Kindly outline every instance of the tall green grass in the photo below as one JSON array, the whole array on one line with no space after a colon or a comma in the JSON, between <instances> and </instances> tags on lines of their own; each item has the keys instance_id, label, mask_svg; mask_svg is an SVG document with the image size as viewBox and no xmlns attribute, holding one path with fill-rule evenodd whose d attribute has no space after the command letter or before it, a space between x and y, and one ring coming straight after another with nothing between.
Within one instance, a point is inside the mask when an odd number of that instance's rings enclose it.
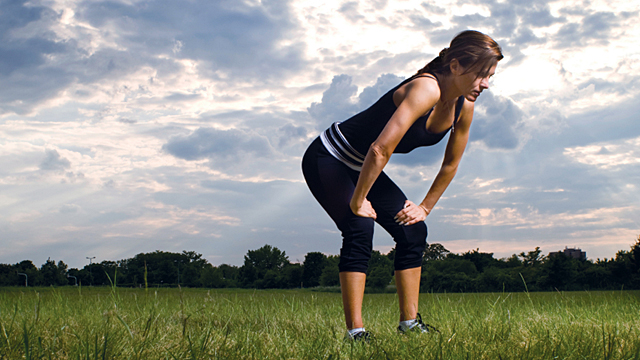
<instances>
[{"instance_id":1,"label":"tall green grass","mask_svg":"<svg viewBox=\"0 0 640 360\"><path fill-rule=\"evenodd\" d=\"M370 344L354 344L343 341L344 329L340 294L292 290L281 291L176 289L74 288L0 288L0 359L414 359L640 359L640 291L548 293L421 294L420 310L426 322L439 328L440 333L401 337L396 332L398 318L397 299L393 294L365 294L364 315L367 328L376 336Z\"/></svg>"}]
</instances>

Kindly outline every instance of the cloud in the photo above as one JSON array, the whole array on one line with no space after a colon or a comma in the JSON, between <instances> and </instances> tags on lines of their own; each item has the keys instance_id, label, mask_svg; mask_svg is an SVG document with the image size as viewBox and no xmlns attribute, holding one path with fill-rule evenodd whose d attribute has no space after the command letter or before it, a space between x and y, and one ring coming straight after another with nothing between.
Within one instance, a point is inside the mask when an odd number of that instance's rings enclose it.
<instances>
[{"instance_id":1,"label":"cloud","mask_svg":"<svg viewBox=\"0 0 640 360\"><path fill-rule=\"evenodd\" d=\"M640 165L640 138L636 138L620 142L598 145L580 146L565 149L564 155L579 163L595 166L603 170L614 169L624 166Z\"/></svg>"},{"instance_id":2,"label":"cloud","mask_svg":"<svg viewBox=\"0 0 640 360\"><path fill-rule=\"evenodd\" d=\"M351 2L346 2L342 5L338 11L344 15L346 19L353 23L357 22L365 18L358 12L358 2L354 1L349 1Z\"/></svg>"},{"instance_id":3,"label":"cloud","mask_svg":"<svg viewBox=\"0 0 640 360\"><path fill-rule=\"evenodd\" d=\"M445 15L446 14L446 10L444 7L440 7L430 2L424 2L420 4L422 8L426 10L429 14L430 13L441 15Z\"/></svg>"},{"instance_id":4,"label":"cloud","mask_svg":"<svg viewBox=\"0 0 640 360\"><path fill-rule=\"evenodd\" d=\"M556 17L552 15L549 6L546 2L539 2L541 3L525 4L523 8L521 9L525 11L522 17L523 23L529 26L538 27L547 27L553 25L557 23L562 23L566 21L563 17Z\"/></svg>"},{"instance_id":5,"label":"cloud","mask_svg":"<svg viewBox=\"0 0 640 360\"><path fill-rule=\"evenodd\" d=\"M318 133L313 120L307 111L288 111L277 105L273 106L267 105L265 106L257 106L248 110L244 109L212 114L204 113L197 118L198 125L207 124L215 128L228 128L231 123L241 131L248 132L248 137L261 136L271 146L273 151L277 150L282 159L288 156L299 157L310 140L309 136L314 136ZM173 133L184 133L184 128L175 129L167 127L166 132Z\"/></svg>"},{"instance_id":6,"label":"cloud","mask_svg":"<svg viewBox=\"0 0 640 360\"><path fill-rule=\"evenodd\" d=\"M519 141L516 130L523 118L523 113L513 101L507 98L497 96L488 91L481 95L480 100L476 107L477 111L471 129L470 141L481 141L490 149L514 149L519 145Z\"/></svg>"},{"instance_id":7,"label":"cloud","mask_svg":"<svg viewBox=\"0 0 640 360\"><path fill-rule=\"evenodd\" d=\"M178 158L189 160L196 160L207 159L220 163L228 163L240 161L248 157L269 157L275 152L267 140L263 137L254 133L235 129L225 130L220 130L212 128L200 128L186 136L180 135L172 137L162 148L166 152Z\"/></svg>"},{"instance_id":8,"label":"cloud","mask_svg":"<svg viewBox=\"0 0 640 360\"><path fill-rule=\"evenodd\" d=\"M638 17L639 11L624 11L615 13L610 11L594 11L589 9L567 6L558 10L561 14L580 18L579 20L567 23L561 27L555 35L556 47L561 47L581 46L597 44L602 45L608 44L619 36L622 29L626 27L625 24L628 20L632 20Z\"/></svg>"},{"instance_id":9,"label":"cloud","mask_svg":"<svg viewBox=\"0 0 640 360\"><path fill-rule=\"evenodd\" d=\"M30 4L26 1L14 0L0 3L0 84L0 114L8 112L24 113L28 111L31 103L40 101L55 95L71 81L68 77L68 71L63 67L56 69L46 66L50 59L57 59L74 50L74 42L59 41L48 28L54 23L58 21L58 14L50 8Z\"/></svg>"},{"instance_id":10,"label":"cloud","mask_svg":"<svg viewBox=\"0 0 640 360\"><path fill-rule=\"evenodd\" d=\"M63 52L66 48L65 43L59 43L51 39L51 35L41 30L32 37L23 37L18 35L19 31L23 29L31 23L44 20L55 21L57 14L49 8L31 5L26 6L27 1L14 0L2 2L0 14L0 44L0 75L7 76L21 68L33 69L44 63L47 55Z\"/></svg>"},{"instance_id":11,"label":"cloud","mask_svg":"<svg viewBox=\"0 0 640 360\"><path fill-rule=\"evenodd\" d=\"M151 69L151 79L165 81L184 69L183 60L193 60L199 74L222 84L226 82L250 81L257 85L281 80L304 66L304 43L298 40L296 18L292 16L286 2L263 3L259 6L233 1L195 2L179 3L163 0L150 6L145 3L123 3L107 1L78 2L60 10L15 0L0 3L0 80L3 85L0 91L0 112L29 113L36 106L59 95L68 87L80 87L66 94L67 97L85 98L95 91L113 91L114 89L100 89L99 84L107 79L114 81L145 69ZM176 92L167 96L166 100L174 102L197 98L198 94Z\"/></svg>"},{"instance_id":12,"label":"cloud","mask_svg":"<svg viewBox=\"0 0 640 360\"><path fill-rule=\"evenodd\" d=\"M292 124L287 124L279 128L279 132L283 135L280 137L279 146L283 147L298 139L306 139L307 135L307 128L300 126L296 126Z\"/></svg>"},{"instance_id":13,"label":"cloud","mask_svg":"<svg viewBox=\"0 0 640 360\"><path fill-rule=\"evenodd\" d=\"M637 16L638 12L620 11L622 12L601 11L589 4L576 6L574 2L562 4L552 12L550 4L544 0L500 2L488 0L480 3L489 13L477 12L458 16L453 14L450 27L439 27L435 29L428 29L430 42L435 46L446 46L456 33L467 28L481 29L499 42L507 56L507 62L504 66L518 66L526 57L523 51L529 47L549 43L557 49L571 49L578 46L605 45L620 36L628 20ZM424 7L428 9L423 21L429 26L429 15L439 8ZM420 16L412 22L419 24Z\"/></svg>"},{"instance_id":14,"label":"cloud","mask_svg":"<svg viewBox=\"0 0 640 360\"><path fill-rule=\"evenodd\" d=\"M398 164L410 168L407 170L413 173L415 172L411 170L412 167L421 166L428 166L442 162L448 139L448 135L438 143L438 144L426 147L420 147L407 154L395 154L391 157L390 164Z\"/></svg>"},{"instance_id":15,"label":"cloud","mask_svg":"<svg viewBox=\"0 0 640 360\"><path fill-rule=\"evenodd\" d=\"M189 94L177 93L173 93L163 98L163 101L178 102L183 102L193 100L200 98L201 98L201 94Z\"/></svg>"},{"instance_id":16,"label":"cloud","mask_svg":"<svg viewBox=\"0 0 640 360\"><path fill-rule=\"evenodd\" d=\"M247 3L230 0L207 2L182 3L166 0L162 0L150 6L145 3L85 2L78 12L80 18L86 20L95 27L115 27L121 43L132 50L136 49L148 53L165 54L170 52L178 57L198 60L202 62L212 75L218 70L227 76L234 76L236 80L253 78L257 82L275 78L298 68L303 64L302 53L304 45L291 37L297 27L290 13L287 2L262 3L262 6L253 6ZM287 40L287 44L283 44L282 40Z\"/></svg>"},{"instance_id":17,"label":"cloud","mask_svg":"<svg viewBox=\"0 0 640 360\"><path fill-rule=\"evenodd\" d=\"M515 230L550 228L560 229L567 228L596 228L601 226L609 228L624 225L629 225L629 222L625 219L625 215L636 212L638 207L627 207L603 208L585 210L578 212L573 212L542 214L531 208L522 211L518 209L509 207L495 208L461 209L458 214L450 214L441 221L459 224L465 226L514 226Z\"/></svg>"},{"instance_id":18,"label":"cloud","mask_svg":"<svg viewBox=\"0 0 640 360\"><path fill-rule=\"evenodd\" d=\"M45 150L45 159L40 163L39 168L44 171L59 172L63 171L66 169L70 168L71 164L69 160L65 158L61 157L57 150Z\"/></svg>"},{"instance_id":19,"label":"cloud","mask_svg":"<svg viewBox=\"0 0 640 360\"><path fill-rule=\"evenodd\" d=\"M404 80L402 77L397 76L393 74L384 74L379 76L376 82L373 86L366 87L358 96L358 106L361 110L367 108L373 104L388 91L399 84Z\"/></svg>"},{"instance_id":20,"label":"cloud","mask_svg":"<svg viewBox=\"0 0 640 360\"><path fill-rule=\"evenodd\" d=\"M63 214L69 214L76 213L81 210L81 207L75 204L65 204L61 206L58 211Z\"/></svg>"},{"instance_id":21,"label":"cloud","mask_svg":"<svg viewBox=\"0 0 640 360\"><path fill-rule=\"evenodd\" d=\"M584 146L604 142L626 140L640 136L640 123L637 119L637 115L640 111L640 103L635 100L622 102L599 108L585 110L567 117L562 128L561 127L564 147ZM637 95L630 99L638 99Z\"/></svg>"},{"instance_id":22,"label":"cloud","mask_svg":"<svg viewBox=\"0 0 640 360\"><path fill-rule=\"evenodd\" d=\"M318 130L323 130L327 128L335 121L343 121L354 114L357 108L354 102L351 100L355 95L357 91L357 86L352 84L352 80L351 76L343 74L333 77L330 87L324 92L320 103L313 102L308 109L309 113L316 122Z\"/></svg>"}]
</instances>

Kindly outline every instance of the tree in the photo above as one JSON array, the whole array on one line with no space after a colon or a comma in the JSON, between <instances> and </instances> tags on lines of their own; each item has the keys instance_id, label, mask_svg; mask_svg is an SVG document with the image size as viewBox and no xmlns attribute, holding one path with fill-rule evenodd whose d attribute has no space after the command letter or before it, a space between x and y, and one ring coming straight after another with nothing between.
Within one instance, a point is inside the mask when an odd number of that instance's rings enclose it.
<instances>
[{"instance_id":1,"label":"tree","mask_svg":"<svg viewBox=\"0 0 640 360\"><path fill-rule=\"evenodd\" d=\"M423 261L423 265L429 261L442 260L451 252L442 245L438 243L432 243L427 246L424 253Z\"/></svg>"},{"instance_id":2,"label":"tree","mask_svg":"<svg viewBox=\"0 0 640 360\"><path fill-rule=\"evenodd\" d=\"M640 289L640 235L638 235L637 241L635 245L631 247L630 256L630 263L632 272L630 284L630 287L636 289Z\"/></svg>"},{"instance_id":3,"label":"tree","mask_svg":"<svg viewBox=\"0 0 640 360\"><path fill-rule=\"evenodd\" d=\"M6 264L0 264L0 286L14 286L18 285L19 280L18 275L13 266Z\"/></svg>"},{"instance_id":4,"label":"tree","mask_svg":"<svg viewBox=\"0 0 640 360\"><path fill-rule=\"evenodd\" d=\"M463 292L476 291L475 279L479 274L473 262L454 254L448 254L446 258L442 260L429 262L427 266L423 268L421 287L421 291L436 291Z\"/></svg>"},{"instance_id":5,"label":"tree","mask_svg":"<svg viewBox=\"0 0 640 360\"><path fill-rule=\"evenodd\" d=\"M475 250L463 253L462 258L467 259L473 262L478 272L483 272L485 268L486 268L498 262L497 260L493 258L493 253L487 253L479 252L479 248Z\"/></svg>"},{"instance_id":6,"label":"tree","mask_svg":"<svg viewBox=\"0 0 640 360\"><path fill-rule=\"evenodd\" d=\"M121 261L120 264L124 274L118 274L119 280L122 276L124 282L135 285L144 283L145 268L147 272L147 283L153 285L176 285L191 287L202 286L201 280L202 274L208 262L202 258L202 254L197 253L193 251L184 251L181 253L175 253L159 251L151 253L142 253L135 256L134 258Z\"/></svg>"},{"instance_id":7,"label":"tree","mask_svg":"<svg viewBox=\"0 0 640 360\"><path fill-rule=\"evenodd\" d=\"M558 253L551 256L549 256L544 263L544 275L540 278L540 282L545 286L547 290L574 290L575 286L574 282L577 275L577 260L571 258L562 253Z\"/></svg>"},{"instance_id":8,"label":"tree","mask_svg":"<svg viewBox=\"0 0 640 360\"><path fill-rule=\"evenodd\" d=\"M504 262L506 267L512 268L515 267L519 267L523 264L516 254L514 254L505 261Z\"/></svg>"},{"instance_id":9,"label":"tree","mask_svg":"<svg viewBox=\"0 0 640 360\"><path fill-rule=\"evenodd\" d=\"M339 274L339 256L335 255L327 257L325 266L322 272L320 279L320 285L325 287L336 286L340 285Z\"/></svg>"},{"instance_id":10,"label":"tree","mask_svg":"<svg viewBox=\"0 0 640 360\"><path fill-rule=\"evenodd\" d=\"M586 290L604 289L611 288L611 272L605 266L601 266L594 264L589 263L591 262L585 262L592 265L584 269L579 269L577 277L577 283L579 284Z\"/></svg>"},{"instance_id":11,"label":"tree","mask_svg":"<svg viewBox=\"0 0 640 360\"><path fill-rule=\"evenodd\" d=\"M634 284L638 278L638 274L636 272L636 265L633 252L635 245L631 251L620 250L616 254L615 258L606 265L611 272L613 282L617 288L623 287L626 289L631 289L636 287L640 287L640 284Z\"/></svg>"},{"instance_id":12,"label":"tree","mask_svg":"<svg viewBox=\"0 0 640 360\"><path fill-rule=\"evenodd\" d=\"M301 286L303 277L304 269L303 265L296 263L291 263L284 267L282 271L282 275L284 282L283 284L285 288L296 288Z\"/></svg>"},{"instance_id":13,"label":"tree","mask_svg":"<svg viewBox=\"0 0 640 360\"><path fill-rule=\"evenodd\" d=\"M223 264L218 267L222 273L222 276L225 282L225 287L237 287L238 285L239 271L239 267L226 264Z\"/></svg>"},{"instance_id":14,"label":"tree","mask_svg":"<svg viewBox=\"0 0 640 360\"><path fill-rule=\"evenodd\" d=\"M202 254L192 251L184 251L179 256L176 262L176 266L180 273L180 282L182 286L193 287L198 287L202 285L200 281L201 274L204 268L208 264L207 260L202 258Z\"/></svg>"},{"instance_id":15,"label":"tree","mask_svg":"<svg viewBox=\"0 0 640 360\"><path fill-rule=\"evenodd\" d=\"M271 269L276 270L280 270L289 262L285 252L280 250L276 247L273 247L269 245L265 245L258 250L249 250L245 256L245 264L250 264L261 271Z\"/></svg>"},{"instance_id":16,"label":"tree","mask_svg":"<svg viewBox=\"0 0 640 360\"><path fill-rule=\"evenodd\" d=\"M317 287L320 283L320 277L325 266L327 257L323 253L317 252L310 252L305 255L305 259L303 263L303 275L302 279L304 287Z\"/></svg>"},{"instance_id":17,"label":"tree","mask_svg":"<svg viewBox=\"0 0 640 360\"><path fill-rule=\"evenodd\" d=\"M501 268L496 266L492 266L487 268L481 273L478 275L476 283L476 290L482 292L520 291L524 290L523 282L517 273L515 273L509 268Z\"/></svg>"},{"instance_id":18,"label":"tree","mask_svg":"<svg viewBox=\"0 0 640 360\"><path fill-rule=\"evenodd\" d=\"M366 286L371 287L375 289L381 290L385 288L389 285L393 277L391 270L385 267L377 267L372 269L366 279Z\"/></svg>"},{"instance_id":19,"label":"tree","mask_svg":"<svg viewBox=\"0 0 640 360\"><path fill-rule=\"evenodd\" d=\"M42 277L42 285L47 286L56 286L67 285L68 281L66 277L66 272L67 266L63 261L59 261L58 265L52 260L49 257L46 262L42 265L40 269L40 273Z\"/></svg>"},{"instance_id":20,"label":"tree","mask_svg":"<svg viewBox=\"0 0 640 360\"><path fill-rule=\"evenodd\" d=\"M545 256L541 256L541 251L539 247L536 247L534 251L531 251L526 254L523 252L520 253L519 256L522 257L524 266L535 266L541 263Z\"/></svg>"},{"instance_id":21,"label":"tree","mask_svg":"<svg viewBox=\"0 0 640 360\"><path fill-rule=\"evenodd\" d=\"M244 287L269 287L278 283L277 278L278 272L282 270L289 262L285 252L269 245L265 245L258 250L249 250L244 257L244 264L240 269L240 281ZM270 270L272 272L266 280L265 277Z\"/></svg>"},{"instance_id":22,"label":"tree","mask_svg":"<svg viewBox=\"0 0 640 360\"><path fill-rule=\"evenodd\" d=\"M374 250L371 255L368 268L366 282L366 286L378 289L384 289L390 282L393 276L393 263L387 256L383 255L378 251Z\"/></svg>"},{"instance_id":23,"label":"tree","mask_svg":"<svg viewBox=\"0 0 640 360\"><path fill-rule=\"evenodd\" d=\"M636 275L640 275L640 235L638 235L637 242L631 247L630 256L630 261L634 271Z\"/></svg>"},{"instance_id":24,"label":"tree","mask_svg":"<svg viewBox=\"0 0 640 360\"><path fill-rule=\"evenodd\" d=\"M28 282L29 286L40 286L42 283L42 276L36 267L31 260L24 260L19 263L13 266L14 270L18 273L25 273L28 277ZM18 284L19 285L24 285L24 278L20 278Z\"/></svg>"},{"instance_id":25,"label":"tree","mask_svg":"<svg viewBox=\"0 0 640 360\"><path fill-rule=\"evenodd\" d=\"M105 260L100 263L100 265L102 268L102 274L97 278L102 280L102 284L107 285L117 285L118 281L118 276L121 274L118 274L118 262ZM94 272L94 282L96 278L96 275Z\"/></svg>"},{"instance_id":26,"label":"tree","mask_svg":"<svg viewBox=\"0 0 640 360\"><path fill-rule=\"evenodd\" d=\"M222 272L219 268L214 267L210 264L207 264L204 268L201 273L200 279L200 283L205 287L216 288L220 288L225 287L225 283Z\"/></svg>"},{"instance_id":27,"label":"tree","mask_svg":"<svg viewBox=\"0 0 640 360\"><path fill-rule=\"evenodd\" d=\"M396 251L396 247L394 246L386 255L389 260L393 263L395 260Z\"/></svg>"},{"instance_id":28,"label":"tree","mask_svg":"<svg viewBox=\"0 0 640 360\"><path fill-rule=\"evenodd\" d=\"M84 285L88 285L89 283L89 274L83 270L80 270L76 268L71 268L67 270L67 275L75 277L75 280L71 278L68 278L69 281L68 284L75 285L77 280L77 284L81 286Z\"/></svg>"}]
</instances>

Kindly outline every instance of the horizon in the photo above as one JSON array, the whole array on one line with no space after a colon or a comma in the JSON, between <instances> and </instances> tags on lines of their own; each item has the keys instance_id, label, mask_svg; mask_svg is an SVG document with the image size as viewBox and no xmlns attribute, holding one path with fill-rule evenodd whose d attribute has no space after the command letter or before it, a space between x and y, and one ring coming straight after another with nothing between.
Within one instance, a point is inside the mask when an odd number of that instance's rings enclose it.
<instances>
[{"instance_id":1,"label":"horizon","mask_svg":"<svg viewBox=\"0 0 640 360\"><path fill-rule=\"evenodd\" d=\"M169 253L180 254L191 250L185 250L173 252L171 251L166 251L157 249L153 251L135 254L121 259L103 259L100 261L96 261L97 257L91 260L93 264L99 264L104 261L110 261L117 262L122 260L131 259L138 255L159 252L164 252ZM72 266L63 259L52 259L49 256L46 261L52 260L57 264L60 260L67 265L68 269L76 269L80 270L89 265L89 262L81 266ZM550 251L545 254L541 250L541 255L546 258L553 253L559 253L565 250L575 250L584 251L578 247L566 247L556 251ZM461 252L448 251L451 253L461 255L467 252L477 251L481 253L488 253L495 255L494 253L481 251L480 249L471 249ZM292 264L303 264L304 260L293 260L286 254L286 250L278 248L278 250L281 250ZM586 256L585 260L587 261L596 262L600 260L611 260L615 259L615 253L614 256L610 258L591 258ZM227 265L239 267L243 266L243 262L236 264L227 263L211 264L215 267L218 267L222 265ZM514 255L520 257L516 252L508 256L498 257L493 256L495 260L505 260ZM15 265L25 260L30 261L38 268L43 265L38 266L38 264L29 259L24 259L20 261L8 264L6 265ZM321 252L324 256L339 256L339 253L333 254ZM248 251L257 250L258 248L254 249L248 249L243 256L247 254ZM388 255L390 252L381 252L382 255ZM618 251L627 251L629 250L621 249ZM535 248L534 248L529 251L535 251ZM195 252L198 254L203 255L197 252Z\"/></svg>"}]
</instances>

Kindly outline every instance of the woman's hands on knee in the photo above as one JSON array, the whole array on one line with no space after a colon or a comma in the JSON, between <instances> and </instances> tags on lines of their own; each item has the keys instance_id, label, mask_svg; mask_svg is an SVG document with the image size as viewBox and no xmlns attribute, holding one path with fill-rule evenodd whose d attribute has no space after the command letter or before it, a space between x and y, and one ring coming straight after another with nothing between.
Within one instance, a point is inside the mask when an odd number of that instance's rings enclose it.
<instances>
[{"instance_id":1,"label":"woman's hands on knee","mask_svg":"<svg viewBox=\"0 0 640 360\"><path fill-rule=\"evenodd\" d=\"M362 217L368 217L376 219L377 215L370 202L366 198L360 205L356 201L352 199L350 205L352 212L356 215Z\"/></svg>"},{"instance_id":2,"label":"woman's hands on knee","mask_svg":"<svg viewBox=\"0 0 640 360\"><path fill-rule=\"evenodd\" d=\"M429 211L424 206L414 204L411 200L406 200L403 209L393 218L401 225L412 225L421 221L425 220L429 213Z\"/></svg>"}]
</instances>

